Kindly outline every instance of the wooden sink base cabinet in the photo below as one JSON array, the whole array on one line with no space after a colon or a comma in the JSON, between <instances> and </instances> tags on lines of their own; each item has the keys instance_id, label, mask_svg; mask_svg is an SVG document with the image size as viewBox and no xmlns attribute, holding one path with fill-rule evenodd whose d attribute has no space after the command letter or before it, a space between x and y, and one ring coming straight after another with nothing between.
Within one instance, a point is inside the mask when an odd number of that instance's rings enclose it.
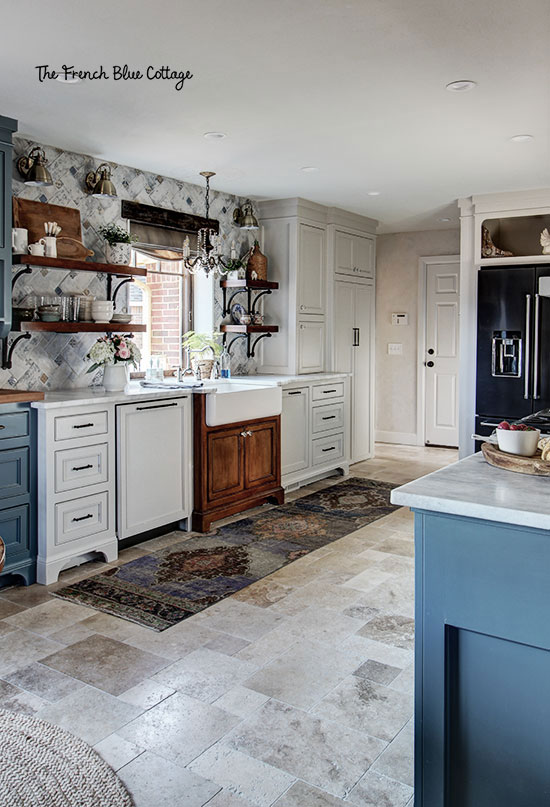
<instances>
[{"instance_id":1,"label":"wooden sink base cabinet","mask_svg":"<svg viewBox=\"0 0 550 807\"><path fill-rule=\"evenodd\" d=\"M192 526L195 531L207 532L212 522L268 502L283 504L284 491L281 485L280 440L280 416L209 427L206 423L206 395L194 395L194 510L192 516Z\"/></svg>"}]
</instances>

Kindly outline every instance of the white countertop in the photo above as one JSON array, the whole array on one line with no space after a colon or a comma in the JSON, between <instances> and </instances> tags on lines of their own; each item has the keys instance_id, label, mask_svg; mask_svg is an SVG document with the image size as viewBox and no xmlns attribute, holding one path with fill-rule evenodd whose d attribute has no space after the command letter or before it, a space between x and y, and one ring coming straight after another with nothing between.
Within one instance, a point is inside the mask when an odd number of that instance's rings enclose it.
<instances>
[{"instance_id":1,"label":"white countertop","mask_svg":"<svg viewBox=\"0 0 550 807\"><path fill-rule=\"evenodd\" d=\"M550 531L550 478L526 475L495 468L486 462L480 452L449 466L393 490L391 496L392 503L417 509L450 514L541 529Z\"/></svg>"},{"instance_id":2,"label":"white countertop","mask_svg":"<svg viewBox=\"0 0 550 807\"><path fill-rule=\"evenodd\" d=\"M322 383L346 377L346 373L319 373L310 375L290 376L261 375L233 376L228 381L221 379L215 382L205 382L204 386L164 390L150 387L141 387L139 381L131 381L122 392L106 392L103 387L94 387L46 392L44 400L33 402L32 406L39 409L106 404L118 404L129 403L146 398L150 400L172 398L192 394L205 394L209 392L214 392L225 383L248 383L252 386L281 386L297 382L304 382L318 381Z\"/></svg>"}]
</instances>

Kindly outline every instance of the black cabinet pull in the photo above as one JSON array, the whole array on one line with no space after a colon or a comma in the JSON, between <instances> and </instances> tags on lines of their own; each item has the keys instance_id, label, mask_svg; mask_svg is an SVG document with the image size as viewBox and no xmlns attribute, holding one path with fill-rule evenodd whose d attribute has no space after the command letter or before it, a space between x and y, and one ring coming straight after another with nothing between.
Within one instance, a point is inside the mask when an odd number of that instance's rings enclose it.
<instances>
[{"instance_id":1,"label":"black cabinet pull","mask_svg":"<svg viewBox=\"0 0 550 807\"><path fill-rule=\"evenodd\" d=\"M93 518L93 514L87 514L87 515L80 517L73 517L72 521L74 522L78 522L92 518Z\"/></svg>"},{"instance_id":2,"label":"black cabinet pull","mask_svg":"<svg viewBox=\"0 0 550 807\"><path fill-rule=\"evenodd\" d=\"M360 346L360 330L358 327L354 327L353 330L353 341L352 346L357 347L355 346Z\"/></svg>"},{"instance_id":3,"label":"black cabinet pull","mask_svg":"<svg viewBox=\"0 0 550 807\"><path fill-rule=\"evenodd\" d=\"M327 390L323 390L323 394L335 393L338 391L335 389L331 389Z\"/></svg>"},{"instance_id":4,"label":"black cabinet pull","mask_svg":"<svg viewBox=\"0 0 550 807\"><path fill-rule=\"evenodd\" d=\"M327 452L335 450L337 448L334 446L331 447L322 449L322 452Z\"/></svg>"},{"instance_id":5,"label":"black cabinet pull","mask_svg":"<svg viewBox=\"0 0 550 807\"><path fill-rule=\"evenodd\" d=\"M81 424L73 425L73 428L76 429L87 428L92 427L96 424L92 423L87 423L85 424Z\"/></svg>"},{"instance_id":6,"label":"black cabinet pull","mask_svg":"<svg viewBox=\"0 0 550 807\"><path fill-rule=\"evenodd\" d=\"M136 407L137 412L138 411L149 410L161 408L167 408L175 406L177 406L177 402L172 402L172 403L147 406L140 406ZM181 396L185 398L188 396Z\"/></svg>"},{"instance_id":7,"label":"black cabinet pull","mask_svg":"<svg viewBox=\"0 0 550 807\"><path fill-rule=\"evenodd\" d=\"M326 416L322 417L323 422L324 421L332 419L334 419L337 417L334 415L330 415L332 416Z\"/></svg>"},{"instance_id":8,"label":"black cabinet pull","mask_svg":"<svg viewBox=\"0 0 550 807\"><path fill-rule=\"evenodd\" d=\"M79 471L95 467L92 465L94 464L86 464L88 465L73 467L72 470L75 471Z\"/></svg>"},{"instance_id":9,"label":"black cabinet pull","mask_svg":"<svg viewBox=\"0 0 550 807\"><path fill-rule=\"evenodd\" d=\"M288 395L301 395L302 393L301 389L296 391L290 391L289 390Z\"/></svg>"},{"instance_id":10,"label":"black cabinet pull","mask_svg":"<svg viewBox=\"0 0 550 807\"><path fill-rule=\"evenodd\" d=\"M6 426L4 425L0 425L0 430L2 430L6 428Z\"/></svg>"}]
</instances>

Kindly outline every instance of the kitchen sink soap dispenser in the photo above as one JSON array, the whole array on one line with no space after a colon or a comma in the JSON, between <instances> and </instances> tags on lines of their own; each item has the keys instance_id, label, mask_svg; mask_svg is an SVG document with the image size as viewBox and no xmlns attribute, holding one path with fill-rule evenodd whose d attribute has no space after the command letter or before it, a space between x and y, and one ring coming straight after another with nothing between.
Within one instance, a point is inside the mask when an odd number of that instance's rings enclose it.
<instances>
[{"instance_id":1,"label":"kitchen sink soap dispenser","mask_svg":"<svg viewBox=\"0 0 550 807\"><path fill-rule=\"evenodd\" d=\"M231 376L230 359L230 355L226 346L225 345L223 351L220 357L220 370L221 378L229 379Z\"/></svg>"}]
</instances>

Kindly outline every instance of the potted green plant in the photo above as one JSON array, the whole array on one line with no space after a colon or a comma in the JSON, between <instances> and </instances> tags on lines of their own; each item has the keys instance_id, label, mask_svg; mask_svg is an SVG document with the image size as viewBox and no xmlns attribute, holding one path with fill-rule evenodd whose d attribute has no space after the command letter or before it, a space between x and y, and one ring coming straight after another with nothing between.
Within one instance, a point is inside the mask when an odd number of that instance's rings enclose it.
<instances>
[{"instance_id":1,"label":"potted green plant","mask_svg":"<svg viewBox=\"0 0 550 807\"><path fill-rule=\"evenodd\" d=\"M222 347L220 343L221 334L215 333L200 333L193 331L189 331L183 335L183 347L189 350L191 355L191 364L195 374L198 368L201 379L209 379L211 375L214 363L216 359L222 352ZM204 358L204 354L209 349L211 353L211 358Z\"/></svg>"},{"instance_id":2,"label":"potted green plant","mask_svg":"<svg viewBox=\"0 0 550 807\"><path fill-rule=\"evenodd\" d=\"M122 265L129 265L131 258L131 244L137 240L136 236L132 235L123 228L113 223L99 227L99 233L106 242L105 252L107 263Z\"/></svg>"}]
</instances>

